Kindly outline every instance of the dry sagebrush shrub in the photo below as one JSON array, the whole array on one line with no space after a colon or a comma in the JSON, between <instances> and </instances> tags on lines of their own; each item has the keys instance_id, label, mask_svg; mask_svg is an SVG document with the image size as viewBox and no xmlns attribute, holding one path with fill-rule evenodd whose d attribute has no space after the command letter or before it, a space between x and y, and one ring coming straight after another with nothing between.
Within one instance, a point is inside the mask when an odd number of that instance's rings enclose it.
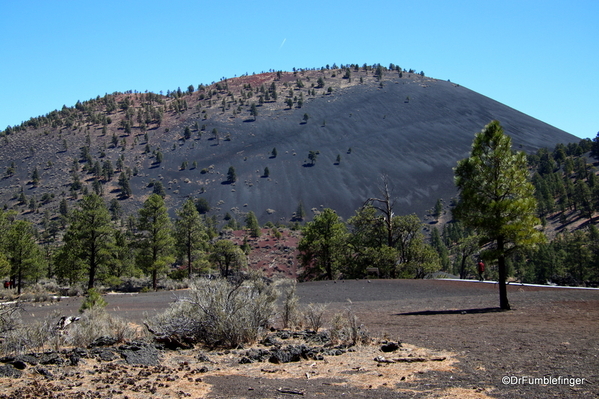
<instances>
[{"instance_id":1,"label":"dry sagebrush shrub","mask_svg":"<svg viewBox=\"0 0 599 399\"><path fill-rule=\"evenodd\" d=\"M301 324L301 313L299 309L299 299L296 293L296 280L289 282L285 281L279 284L284 292L283 297L283 301L281 315L281 319L283 328L293 328Z\"/></svg>"},{"instance_id":2,"label":"dry sagebrush shrub","mask_svg":"<svg viewBox=\"0 0 599 399\"><path fill-rule=\"evenodd\" d=\"M21 323L3 335L0 347L0 352L4 354L18 354L49 349L58 350L63 347L86 347L99 337L110 337L120 342L141 338L137 328L121 318L110 315L104 309L93 307L83 312L79 320L70 324L64 329L59 328L60 314L56 313L38 321L26 325Z\"/></svg>"},{"instance_id":3,"label":"dry sagebrush shrub","mask_svg":"<svg viewBox=\"0 0 599 399\"><path fill-rule=\"evenodd\" d=\"M327 305L325 304L315 304L309 303L304 312L304 318L308 327L313 331L317 333L319 329L323 326L324 322L324 315Z\"/></svg>"},{"instance_id":4,"label":"dry sagebrush shrub","mask_svg":"<svg viewBox=\"0 0 599 399\"><path fill-rule=\"evenodd\" d=\"M346 307L345 312L335 314L331 322L330 335L332 341L338 344L343 344L352 346L361 343L366 343L369 341L370 337L367 330L358 321L358 319L351 307L351 301L350 304Z\"/></svg>"},{"instance_id":5,"label":"dry sagebrush shrub","mask_svg":"<svg viewBox=\"0 0 599 399\"><path fill-rule=\"evenodd\" d=\"M223 279L210 280L206 279L199 279L192 282L187 296L179 299L165 312L145 322L156 335L181 339L196 342L200 342L212 347L224 347L231 348L240 347L246 344L255 342L270 323L275 314L275 306L278 295L276 288L258 277L254 277L248 280L233 282Z\"/></svg>"}]
</instances>

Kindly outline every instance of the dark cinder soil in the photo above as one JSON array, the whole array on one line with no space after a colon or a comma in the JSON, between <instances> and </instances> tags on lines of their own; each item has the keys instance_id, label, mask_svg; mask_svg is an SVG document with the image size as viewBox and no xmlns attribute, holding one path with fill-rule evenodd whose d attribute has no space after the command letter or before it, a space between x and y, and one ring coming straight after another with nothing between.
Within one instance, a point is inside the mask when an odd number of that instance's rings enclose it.
<instances>
[{"instance_id":1,"label":"dark cinder soil","mask_svg":"<svg viewBox=\"0 0 599 399\"><path fill-rule=\"evenodd\" d=\"M206 376L204 380L213 386L207 397L220 398L296 397L277 390L283 386L304 392L303 397L349 397L382 398L422 397L575 398L597 397L599 390L599 290L591 290L510 285L508 293L512 311L499 311L497 285L470 281L424 280L350 280L333 282L312 282L298 284L297 292L303 304L326 303L329 317L350 307L372 335L437 351L455 352L458 361L450 371L423 371L414 379L395 381L396 385L367 389L358 389L341 380L281 379L249 377L239 374ZM110 311L125 316L133 322L143 320L143 310L155 312L165 308L174 298L174 293L161 292L134 296L116 295L107 297ZM542 378L547 377L572 377L586 379L582 385L538 385L526 384L503 385L503 376ZM54 308L76 310L77 303L63 303L34 309L37 316ZM185 291L178 291L177 295L185 295Z\"/></svg>"},{"instance_id":2,"label":"dark cinder soil","mask_svg":"<svg viewBox=\"0 0 599 399\"><path fill-rule=\"evenodd\" d=\"M387 280L306 283L299 285L298 293L306 301L329 303L332 310L347 306L347 299L351 299L353 308L364 325L375 335L386 335L390 338L432 349L453 351L459 354L458 372L425 374L416 385L428 384L429 388L458 387L496 387L489 395L496 397L560 398L569 397L596 397L599 391L599 290L515 286L509 286L508 296L513 310L504 312L498 310L498 289L496 284L458 281ZM502 376L532 377L559 376L585 378L585 384L572 387L565 385L502 385Z\"/></svg>"}]
</instances>

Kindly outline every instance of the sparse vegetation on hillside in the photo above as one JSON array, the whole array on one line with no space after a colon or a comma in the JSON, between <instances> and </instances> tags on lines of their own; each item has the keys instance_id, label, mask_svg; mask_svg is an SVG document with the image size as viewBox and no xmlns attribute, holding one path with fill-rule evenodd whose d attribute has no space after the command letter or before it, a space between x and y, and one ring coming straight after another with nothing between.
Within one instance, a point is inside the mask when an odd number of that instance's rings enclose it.
<instances>
[{"instance_id":1,"label":"sparse vegetation on hillside","mask_svg":"<svg viewBox=\"0 0 599 399\"><path fill-rule=\"evenodd\" d=\"M5 129L0 146L3 174L0 196L9 225L20 219L31 221L35 244L44 248L32 274L25 274L24 280L33 280L35 272L57 277L64 283L111 284L127 276L139 275L157 266L158 273L185 265L186 272L216 269L211 240L224 225L235 230L251 211L257 219L300 229L300 223L322 214L326 207L336 208L339 215L349 217L356 203L363 201L364 190L372 195L372 183L383 169L403 170L400 164L408 155L403 147L382 137L394 128L377 130L381 118L395 127L401 121L389 117L412 118L402 100L409 97L411 110L421 105L419 99L440 88L453 95L461 93L456 85L437 81L393 64L388 66L355 64L246 75L206 85L193 85L159 94L130 91L100 96ZM558 240L539 246L539 250L554 251L565 267L540 266L544 254L522 254L527 262L507 263L510 273L525 281L568 281L580 283L597 280L594 246L583 244L590 251L579 256L585 265L577 268L566 256L575 244L593 238L593 227L585 227L585 220L594 221L597 183L594 168L582 156L591 149L590 142L580 142L529 156L530 167L538 170L533 177L540 219L551 232L564 223L568 230L582 224L581 232L561 233ZM195 254L170 251L163 266L139 260L139 233L150 234L138 225L138 212L151 194L157 194L173 214L182 210L184 201L192 197L206 231ZM436 267L455 273L454 263L466 250L461 241L449 241L448 205L442 215L435 207L440 230L431 234L439 262L426 246L407 250L427 255L408 266L410 257L402 254L403 268L395 268L400 248L385 236L384 244L362 242L354 236L351 258L339 272L345 275L362 276L369 261L376 263L381 276L422 276ZM104 246L97 258L98 271L82 256L81 237L74 237L78 215L92 192L107 209L109 237L105 244L118 242L115 248ZM346 93L372 93L384 96L393 89L395 98L381 97L376 111L366 110L367 100L349 110L344 104ZM407 203L426 202L421 209L430 209L432 200L426 195L417 201L412 196L431 191L432 198L451 198L430 186L420 190L412 186L395 213L407 213ZM421 160L412 165L414 182L400 183L415 186L431 176L420 174ZM384 216L378 210L368 223L386 225ZM312 199L316 192L327 198L327 190L336 190L329 202ZM379 146L390 154L381 158L369 145ZM457 153L463 154L460 140L453 136ZM264 206L254 201L267 198L275 203ZM350 234L355 236L357 227L348 222ZM352 221L356 222L367 214L356 213ZM340 168L341 152L349 155ZM536 148L537 142L524 142L525 146ZM337 184L347 185L347 190L339 192ZM286 142L305 134L291 146ZM296 208L298 191L303 201ZM8 261L6 246L0 253ZM375 90L384 81L386 90ZM380 105L397 108L381 111ZM9 272L9 279L17 279L15 272ZM401 122L409 130L410 119ZM370 118L376 112L376 123ZM369 238L381 236L372 232Z\"/></svg>"}]
</instances>

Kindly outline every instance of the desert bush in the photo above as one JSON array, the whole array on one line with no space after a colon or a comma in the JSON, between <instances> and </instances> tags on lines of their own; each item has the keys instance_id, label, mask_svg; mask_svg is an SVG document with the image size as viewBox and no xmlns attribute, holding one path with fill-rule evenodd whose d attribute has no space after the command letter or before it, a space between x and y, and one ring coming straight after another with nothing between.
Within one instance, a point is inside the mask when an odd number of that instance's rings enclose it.
<instances>
[{"instance_id":1,"label":"desert bush","mask_svg":"<svg viewBox=\"0 0 599 399\"><path fill-rule=\"evenodd\" d=\"M27 286L23 291L19 298L20 301L29 302L44 302L53 300L55 295L55 291L50 291L48 286L37 283L36 284Z\"/></svg>"},{"instance_id":2,"label":"desert bush","mask_svg":"<svg viewBox=\"0 0 599 399\"><path fill-rule=\"evenodd\" d=\"M43 279L39 281L39 283L45 290L46 291L53 294L59 294L60 292L60 286L56 280L54 279Z\"/></svg>"},{"instance_id":3,"label":"desert bush","mask_svg":"<svg viewBox=\"0 0 599 399\"><path fill-rule=\"evenodd\" d=\"M140 334L136 328L132 326L124 319L110 315L103 308L93 307L83 312L79 320L71 324L65 337L66 343L73 346L86 347L99 337L109 337L113 338L118 342L122 342L135 339L140 338Z\"/></svg>"},{"instance_id":4,"label":"desert bush","mask_svg":"<svg viewBox=\"0 0 599 399\"><path fill-rule=\"evenodd\" d=\"M324 319L324 313L326 309L326 304L314 304L310 303L306 308L304 312L304 318L308 327L316 333L323 325Z\"/></svg>"},{"instance_id":5,"label":"desert bush","mask_svg":"<svg viewBox=\"0 0 599 399\"><path fill-rule=\"evenodd\" d=\"M277 297L277 291L273 285L268 284L261 278L254 276L249 279L241 279L232 282L226 279L199 279L191 282L187 297L181 298L176 302L165 312L145 322L147 327L157 336L167 336L194 342L201 342L213 347L226 347L230 348L239 347L245 344L255 342L270 322L275 313L275 304Z\"/></svg>"},{"instance_id":6,"label":"desert bush","mask_svg":"<svg viewBox=\"0 0 599 399\"><path fill-rule=\"evenodd\" d=\"M361 343L367 343L370 337L366 329L358 321L358 319L351 307L351 300L349 304L346 308L344 312L335 314L331 322L331 327L329 332L331 337L331 340L337 344L354 345Z\"/></svg>"},{"instance_id":7,"label":"desert bush","mask_svg":"<svg viewBox=\"0 0 599 399\"><path fill-rule=\"evenodd\" d=\"M19 296L16 293L16 289L2 289L4 290L0 290L0 300L8 301L12 301L17 300Z\"/></svg>"},{"instance_id":8,"label":"desert bush","mask_svg":"<svg viewBox=\"0 0 599 399\"><path fill-rule=\"evenodd\" d=\"M169 290L175 290L189 288L189 286L190 282L188 278L177 279L173 278L167 278L163 280L163 285L164 289ZM186 270L182 270L185 274L186 277L188 273L188 271Z\"/></svg>"},{"instance_id":9,"label":"desert bush","mask_svg":"<svg viewBox=\"0 0 599 399\"><path fill-rule=\"evenodd\" d=\"M5 334L15 329L19 325L20 321L20 315L21 309L18 304L12 304L10 305L0 305L0 338L4 338Z\"/></svg>"},{"instance_id":10,"label":"desert bush","mask_svg":"<svg viewBox=\"0 0 599 399\"><path fill-rule=\"evenodd\" d=\"M63 329L60 328L60 314L55 313L43 319L27 325L18 322L15 327L3 334L0 346L0 352L5 355L10 354L18 354L49 349L58 350L63 347L68 346L86 347L99 337L112 337L118 342L142 338L138 329L130 325L126 320L109 315L103 308L93 307L84 311L79 320L73 322Z\"/></svg>"},{"instance_id":11,"label":"desert bush","mask_svg":"<svg viewBox=\"0 0 599 399\"><path fill-rule=\"evenodd\" d=\"M144 276L142 277L127 277L121 278L123 284L119 288L119 290L127 292L136 292L140 291L143 287L151 287L152 282L150 276Z\"/></svg>"},{"instance_id":12,"label":"desert bush","mask_svg":"<svg viewBox=\"0 0 599 399\"><path fill-rule=\"evenodd\" d=\"M1 346L1 352L4 354L21 354L26 352L40 350L45 347L50 347L55 348L61 345L62 338L58 333L56 326L59 314L55 313L52 315L28 325L24 325L20 322L11 330L4 335Z\"/></svg>"},{"instance_id":13,"label":"desert bush","mask_svg":"<svg viewBox=\"0 0 599 399\"><path fill-rule=\"evenodd\" d=\"M68 288L65 293L66 295L71 297L74 296L80 296L84 295L86 291L83 285L84 284L79 283L78 284L74 284L69 287Z\"/></svg>"},{"instance_id":14,"label":"desert bush","mask_svg":"<svg viewBox=\"0 0 599 399\"><path fill-rule=\"evenodd\" d=\"M301 320L300 313L298 306L299 299L296 294L296 283L294 280L286 289L284 295L282 308L281 317L283 328L292 328L299 324Z\"/></svg>"},{"instance_id":15,"label":"desert bush","mask_svg":"<svg viewBox=\"0 0 599 399\"><path fill-rule=\"evenodd\" d=\"M340 344L343 340L344 336L344 332L347 327L347 321L342 313L336 313L333 317L331 323L331 327L329 331L331 340L334 344Z\"/></svg>"}]
</instances>

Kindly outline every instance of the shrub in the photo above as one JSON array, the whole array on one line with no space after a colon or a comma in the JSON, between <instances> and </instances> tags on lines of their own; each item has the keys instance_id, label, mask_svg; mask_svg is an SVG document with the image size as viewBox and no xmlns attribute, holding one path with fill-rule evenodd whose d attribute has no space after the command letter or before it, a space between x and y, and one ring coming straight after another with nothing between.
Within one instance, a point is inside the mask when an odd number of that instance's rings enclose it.
<instances>
[{"instance_id":1,"label":"shrub","mask_svg":"<svg viewBox=\"0 0 599 399\"><path fill-rule=\"evenodd\" d=\"M25 326L19 322L9 331L4 334L1 346L1 351L4 355L11 354L21 354L30 351L39 350L45 346L56 347L60 346L62 337L58 335L58 331L55 327L58 319L58 313L54 314L41 320Z\"/></svg>"},{"instance_id":2,"label":"shrub","mask_svg":"<svg viewBox=\"0 0 599 399\"><path fill-rule=\"evenodd\" d=\"M49 292L47 288L38 283L33 285L26 288L23 292L19 298L21 301L28 302L44 302L49 301L53 299L53 293Z\"/></svg>"},{"instance_id":3,"label":"shrub","mask_svg":"<svg viewBox=\"0 0 599 399\"><path fill-rule=\"evenodd\" d=\"M17 327L20 322L20 314L21 308L16 304L12 305L4 306L0 307L0 338L4 337L7 332L13 331Z\"/></svg>"},{"instance_id":4,"label":"shrub","mask_svg":"<svg viewBox=\"0 0 599 399\"><path fill-rule=\"evenodd\" d=\"M19 354L46 349L58 350L62 347L67 346L87 347L96 339L100 337L112 337L117 343L140 338L138 330L130 325L126 320L109 315L103 308L93 307L83 312L79 320L74 321L63 328L59 328L60 316L57 312L41 320L25 325L18 323L10 330L3 334L0 348L1 354Z\"/></svg>"},{"instance_id":5,"label":"shrub","mask_svg":"<svg viewBox=\"0 0 599 399\"><path fill-rule=\"evenodd\" d=\"M118 277L113 275L110 275L103 278L102 281L103 284L111 289L118 289L122 284L123 286L123 281Z\"/></svg>"},{"instance_id":6,"label":"shrub","mask_svg":"<svg viewBox=\"0 0 599 399\"><path fill-rule=\"evenodd\" d=\"M104 309L96 306L84 311L80 320L71 324L68 335L66 335L66 343L73 346L83 347L87 347L96 339L102 337L109 337L113 338L118 342L130 341L140 337L136 328L132 327L127 321L121 318L109 315Z\"/></svg>"},{"instance_id":7,"label":"shrub","mask_svg":"<svg viewBox=\"0 0 599 399\"><path fill-rule=\"evenodd\" d=\"M298 307L298 298L296 294L296 283L294 280L289 287L284 295L284 299L282 311L281 316L283 328L292 328L299 324L300 320L300 313Z\"/></svg>"},{"instance_id":8,"label":"shrub","mask_svg":"<svg viewBox=\"0 0 599 399\"><path fill-rule=\"evenodd\" d=\"M93 288L90 288L87 293L86 297L81 306L78 312L82 313L87 310L97 308L102 309L106 307L107 303L97 290Z\"/></svg>"},{"instance_id":9,"label":"shrub","mask_svg":"<svg viewBox=\"0 0 599 399\"><path fill-rule=\"evenodd\" d=\"M356 316L351 307L351 301L344 313L339 313L334 315L331 324L330 335L333 342L337 344L354 345L361 343L367 343L369 339L368 332L358 322L357 316Z\"/></svg>"},{"instance_id":10,"label":"shrub","mask_svg":"<svg viewBox=\"0 0 599 399\"><path fill-rule=\"evenodd\" d=\"M263 279L254 276L248 280L240 279L234 282L224 279L209 280L205 279L196 280L190 284L189 296L181 299L174 303L169 310L151 319L146 321L146 326L156 335L164 337L171 337L193 342L201 342L213 347L221 347L234 348L256 341L274 316L277 291L272 285L268 285Z\"/></svg>"},{"instance_id":11,"label":"shrub","mask_svg":"<svg viewBox=\"0 0 599 399\"><path fill-rule=\"evenodd\" d=\"M304 312L304 317L308 327L316 333L317 333L319 329L323 326L323 321L324 313L326 309L326 304L314 304L310 303Z\"/></svg>"}]
</instances>

